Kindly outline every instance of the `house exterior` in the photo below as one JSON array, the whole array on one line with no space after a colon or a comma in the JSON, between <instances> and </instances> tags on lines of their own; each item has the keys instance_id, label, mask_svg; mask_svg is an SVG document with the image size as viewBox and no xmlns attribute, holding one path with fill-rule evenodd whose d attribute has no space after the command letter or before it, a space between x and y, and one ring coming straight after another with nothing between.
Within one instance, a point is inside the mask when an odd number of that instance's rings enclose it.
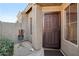
<instances>
[{"instance_id":1,"label":"house exterior","mask_svg":"<svg viewBox=\"0 0 79 59\"><path fill-rule=\"evenodd\" d=\"M24 25L25 27L26 35L24 36L30 35L32 37L31 41L34 49L36 50L40 50L42 48L50 48L59 49L66 55L68 55L79 56L79 38L78 40L79 36L78 37L79 33L79 16L78 18L79 14L79 4L77 3L38 3L32 4L34 3L29 3L27 7L28 8L26 8L16 16L18 17L18 22L23 22L21 23L26 25ZM54 28L54 32L53 30ZM51 32L52 30L52 34ZM57 30L58 29L60 30ZM60 41L57 41L58 40Z\"/></svg>"}]
</instances>

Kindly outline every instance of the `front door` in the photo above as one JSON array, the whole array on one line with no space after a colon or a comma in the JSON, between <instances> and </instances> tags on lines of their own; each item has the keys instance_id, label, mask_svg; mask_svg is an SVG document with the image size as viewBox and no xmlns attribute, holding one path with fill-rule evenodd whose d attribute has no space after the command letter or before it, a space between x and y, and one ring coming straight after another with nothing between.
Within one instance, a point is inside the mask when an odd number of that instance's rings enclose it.
<instances>
[{"instance_id":1,"label":"front door","mask_svg":"<svg viewBox=\"0 0 79 59\"><path fill-rule=\"evenodd\" d=\"M60 34L61 36L60 31L61 30L60 23L60 12L55 12L51 13L46 13L44 16L44 21L43 34L43 47L46 48L52 48L59 49L60 47L60 38L61 38Z\"/></svg>"}]
</instances>

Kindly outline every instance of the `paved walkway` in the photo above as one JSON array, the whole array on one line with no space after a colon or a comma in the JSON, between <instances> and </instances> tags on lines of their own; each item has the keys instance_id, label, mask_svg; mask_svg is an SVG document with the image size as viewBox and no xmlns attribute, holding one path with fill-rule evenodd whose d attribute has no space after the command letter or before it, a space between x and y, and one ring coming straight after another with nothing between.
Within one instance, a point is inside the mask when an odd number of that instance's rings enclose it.
<instances>
[{"instance_id":1,"label":"paved walkway","mask_svg":"<svg viewBox=\"0 0 79 59\"><path fill-rule=\"evenodd\" d=\"M19 46L19 43L14 45L14 56L44 56L44 50L42 49L38 50L40 51L36 51L32 48L32 44L30 42L26 41L22 43L22 46Z\"/></svg>"},{"instance_id":2,"label":"paved walkway","mask_svg":"<svg viewBox=\"0 0 79 59\"><path fill-rule=\"evenodd\" d=\"M53 49L43 49L45 50L41 49L39 51L35 51L32 47L32 44L30 42L26 41L25 40L22 44L22 46L19 46L19 43L15 44L14 47L14 56L63 56L63 54L59 51L61 50Z\"/></svg>"}]
</instances>

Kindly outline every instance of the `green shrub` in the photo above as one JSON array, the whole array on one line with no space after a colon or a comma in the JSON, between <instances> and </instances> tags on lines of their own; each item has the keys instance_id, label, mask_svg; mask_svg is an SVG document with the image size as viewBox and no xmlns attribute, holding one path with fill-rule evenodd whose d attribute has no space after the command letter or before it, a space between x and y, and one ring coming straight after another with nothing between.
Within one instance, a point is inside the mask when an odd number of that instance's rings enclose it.
<instances>
[{"instance_id":1,"label":"green shrub","mask_svg":"<svg viewBox=\"0 0 79 59\"><path fill-rule=\"evenodd\" d=\"M0 38L0 55L5 56L12 56L13 55L14 43L10 40L6 38Z\"/></svg>"}]
</instances>

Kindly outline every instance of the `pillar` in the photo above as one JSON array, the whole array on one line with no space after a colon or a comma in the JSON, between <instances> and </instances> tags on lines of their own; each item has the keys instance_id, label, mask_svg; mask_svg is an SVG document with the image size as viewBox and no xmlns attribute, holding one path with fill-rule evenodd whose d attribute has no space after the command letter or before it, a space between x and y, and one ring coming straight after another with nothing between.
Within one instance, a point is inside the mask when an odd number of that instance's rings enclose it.
<instances>
[{"instance_id":1,"label":"pillar","mask_svg":"<svg viewBox=\"0 0 79 59\"><path fill-rule=\"evenodd\" d=\"M35 4L34 4L32 8L32 44L34 49L38 50L42 48L42 35L43 37L42 32L43 34L42 30L43 26L42 28L43 24L43 18L42 9L39 5Z\"/></svg>"}]
</instances>

